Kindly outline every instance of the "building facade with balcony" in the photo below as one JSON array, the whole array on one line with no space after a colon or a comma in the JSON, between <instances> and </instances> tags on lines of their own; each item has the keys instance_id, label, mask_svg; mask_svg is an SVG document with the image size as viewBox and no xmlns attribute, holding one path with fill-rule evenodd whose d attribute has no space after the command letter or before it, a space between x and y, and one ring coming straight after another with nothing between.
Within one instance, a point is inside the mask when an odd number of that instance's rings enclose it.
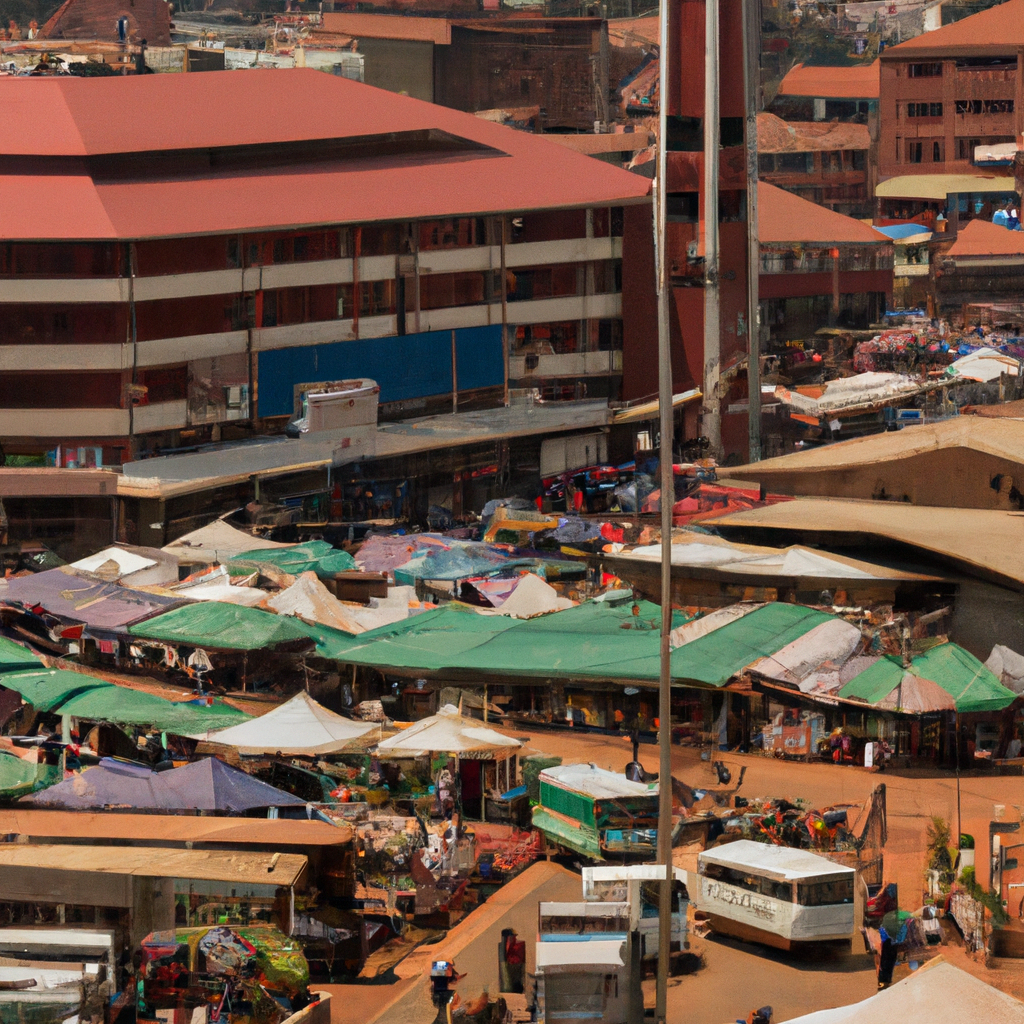
<instances>
[{"instance_id":1,"label":"building facade with balcony","mask_svg":"<svg viewBox=\"0 0 1024 1024\"><path fill-rule=\"evenodd\" d=\"M974 161L977 147L1016 142L1024 129L1024 100L1018 56L1024 43L1024 0L1009 1L885 50L881 56L880 99L879 172L881 179L902 175L937 174L982 174Z\"/></svg>"},{"instance_id":2,"label":"building facade with balcony","mask_svg":"<svg viewBox=\"0 0 1024 1024\"><path fill-rule=\"evenodd\" d=\"M294 414L298 384L350 377L376 378L385 415L404 416L462 403L500 404L508 387L535 386L550 396L618 397L622 373L623 227L630 205L650 206L649 181L539 138L337 77L297 69L268 75L209 74L101 79L0 79L7 120L0 216L0 443L8 454L46 455L57 465L114 465L151 452L279 427Z\"/></svg>"}]
</instances>

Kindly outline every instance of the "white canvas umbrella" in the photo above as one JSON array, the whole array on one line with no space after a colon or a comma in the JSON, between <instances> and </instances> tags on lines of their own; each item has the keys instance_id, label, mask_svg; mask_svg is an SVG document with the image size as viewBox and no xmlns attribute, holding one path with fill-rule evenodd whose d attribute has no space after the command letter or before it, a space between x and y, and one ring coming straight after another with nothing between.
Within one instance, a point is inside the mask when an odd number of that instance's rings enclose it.
<instances>
[{"instance_id":1,"label":"white canvas umbrella","mask_svg":"<svg viewBox=\"0 0 1024 1024\"><path fill-rule=\"evenodd\" d=\"M445 705L434 715L420 721L399 733L380 742L377 747L379 754L401 757L414 757L433 752L441 752L469 759L485 760L502 758L510 755L523 746L522 742L483 725L479 720L461 715L454 705Z\"/></svg>"},{"instance_id":2,"label":"white canvas umbrella","mask_svg":"<svg viewBox=\"0 0 1024 1024\"><path fill-rule=\"evenodd\" d=\"M242 753L324 754L341 751L353 742L376 728L374 723L356 722L328 710L315 701L302 690L288 701L264 715L232 727L191 737L235 747Z\"/></svg>"}]
</instances>

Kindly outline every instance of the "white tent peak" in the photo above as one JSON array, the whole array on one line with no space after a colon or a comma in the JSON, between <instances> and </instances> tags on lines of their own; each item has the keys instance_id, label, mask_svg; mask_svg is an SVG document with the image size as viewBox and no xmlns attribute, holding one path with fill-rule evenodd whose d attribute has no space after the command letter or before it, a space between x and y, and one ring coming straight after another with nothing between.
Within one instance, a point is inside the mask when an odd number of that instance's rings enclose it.
<instances>
[{"instance_id":1,"label":"white tent peak","mask_svg":"<svg viewBox=\"0 0 1024 1024\"><path fill-rule=\"evenodd\" d=\"M300 574L290 586L269 598L265 603L266 607L282 615L293 615L311 624L320 624L355 634L365 632L364 628L348 610L310 570Z\"/></svg>"},{"instance_id":2,"label":"white tent peak","mask_svg":"<svg viewBox=\"0 0 1024 1024\"><path fill-rule=\"evenodd\" d=\"M372 723L356 722L337 714L322 706L303 690L266 714L235 726L193 737L211 742L232 746L244 753L296 753L319 754L339 751L377 727Z\"/></svg>"},{"instance_id":3,"label":"white tent peak","mask_svg":"<svg viewBox=\"0 0 1024 1024\"><path fill-rule=\"evenodd\" d=\"M270 541L235 528L223 520L218 519L167 544L161 550L176 557L183 564L226 562L244 552L260 549L285 548L291 545Z\"/></svg>"},{"instance_id":4,"label":"white tent peak","mask_svg":"<svg viewBox=\"0 0 1024 1024\"><path fill-rule=\"evenodd\" d=\"M526 573L518 582L510 595L498 608L480 610L483 615L503 615L519 619L524 619L573 607L574 602L558 595L554 588L539 576L533 573Z\"/></svg>"},{"instance_id":5,"label":"white tent peak","mask_svg":"<svg viewBox=\"0 0 1024 1024\"><path fill-rule=\"evenodd\" d=\"M390 755L420 756L429 752L439 752L479 759L501 758L513 753L523 746L522 742L487 726L477 719L462 715L454 705L443 705L436 714L413 724L396 735L380 742L377 749L381 754Z\"/></svg>"},{"instance_id":6,"label":"white tent peak","mask_svg":"<svg viewBox=\"0 0 1024 1024\"><path fill-rule=\"evenodd\" d=\"M941 956L930 961L906 978L858 1003L819 1011L791 1019L787 1024L891 1024L895 1021L926 1021L930 1024L963 1024L968 1021L984 1021L993 1024L1024 1024L1024 1004L943 960Z\"/></svg>"}]
</instances>

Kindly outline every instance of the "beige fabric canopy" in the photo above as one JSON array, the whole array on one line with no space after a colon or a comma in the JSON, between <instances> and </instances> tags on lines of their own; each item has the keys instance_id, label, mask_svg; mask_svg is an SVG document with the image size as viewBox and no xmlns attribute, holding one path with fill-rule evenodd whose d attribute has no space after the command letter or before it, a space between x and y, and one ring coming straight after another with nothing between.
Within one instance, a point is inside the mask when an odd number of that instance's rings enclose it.
<instances>
[{"instance_id":1,"label":"beige fabric canopy","mask_svg":"<svg viewBox=\"0 0 1024 1024\"><path fill-rule=\"evenodd\" d=\"M376 728L374 723L352 721L323 707L303 690L288 701L264 715L232 727L191 737L211 742L235 747L242 753L323 754L341 751Z\"/></svg>"},{"instance_id":2,"label":"beige fabric canopy","mask_svg":"<svg viewBox=\"0 0 1024 1024\"><path fill-rule=\"evenodd\" d=\"M166 544L161 550L178 558L180 563L187 564L225 562L242 553L259 549L282 548L290 545L269 541L235 528L219 519Z\"/></svg>"},{"instance_id":3,"label":"beige fabric canopy","mask_svg":"<svg viewBox=\"0 0 1024 1024\"><path fill-rule=\"evenodd\" d=\"M383 756L414 757L434 752L442 752L476 760L500 760L512 755L523 746L522 742L488 727L477 719L464 716L452 705L445 705L436 714L418 722L394 736L380 742L377 747L378 753Z\"/></svg>"}]
</instances>

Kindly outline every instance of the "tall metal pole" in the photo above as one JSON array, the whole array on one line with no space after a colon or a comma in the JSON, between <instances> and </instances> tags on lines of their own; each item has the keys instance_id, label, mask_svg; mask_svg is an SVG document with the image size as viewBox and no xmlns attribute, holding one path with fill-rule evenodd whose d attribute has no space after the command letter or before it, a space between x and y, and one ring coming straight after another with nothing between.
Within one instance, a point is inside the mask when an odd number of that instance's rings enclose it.
<instances>
[{"instance_id":1,"label":"tall metal pole","mask_svg":"<svg viewBox=\"0 0 1024 1024\"><path fill-rule=\"evenodd\" d=\"M748 346L748 454L750 463L761 460L760 316L759 311L759 261L757 115L760 105L760 29L758 0L743 0L743 26L747 219L747 324Z\"/></svg>"},{"instance_id":2,"label":"tall metal pole","mask_svg":"<svg viewBox=\"0 0 1024 1024\"><path fill-rule=\"evenodd\" d=\"M671 723L671 683L670 636L672 619L671 596L671 539L674 498L673 445L674 426L669 305L670 297L666 247L667 200L667 123L669 103L670 0L660 0L659 101L659 141L657 174L656 247L658 294L658 336L661 512L661 612L659 699L659 793L658 862L666 869L659 900L659 948L656 988L656 1021L660 1024L667 1022L667 988L671 935L672 847Z\"/></svg>"},{"instance_id":3,"label":"tall metal pole","mask_svg":"<svg viewBox=\"0 0 1024 1024\"><path fill-rule=\"evenodd\" d=\"M708 438L711 456L720 458L722 454L721 431L721 397L719 391L721 371L721 348L719 270L719 158L720 136L719 71L719 0L705 0L705 60L704 143L704 206L703 211L705 234L704 315L704 355L702 432Z\"/></svg>"}]
</instances>

